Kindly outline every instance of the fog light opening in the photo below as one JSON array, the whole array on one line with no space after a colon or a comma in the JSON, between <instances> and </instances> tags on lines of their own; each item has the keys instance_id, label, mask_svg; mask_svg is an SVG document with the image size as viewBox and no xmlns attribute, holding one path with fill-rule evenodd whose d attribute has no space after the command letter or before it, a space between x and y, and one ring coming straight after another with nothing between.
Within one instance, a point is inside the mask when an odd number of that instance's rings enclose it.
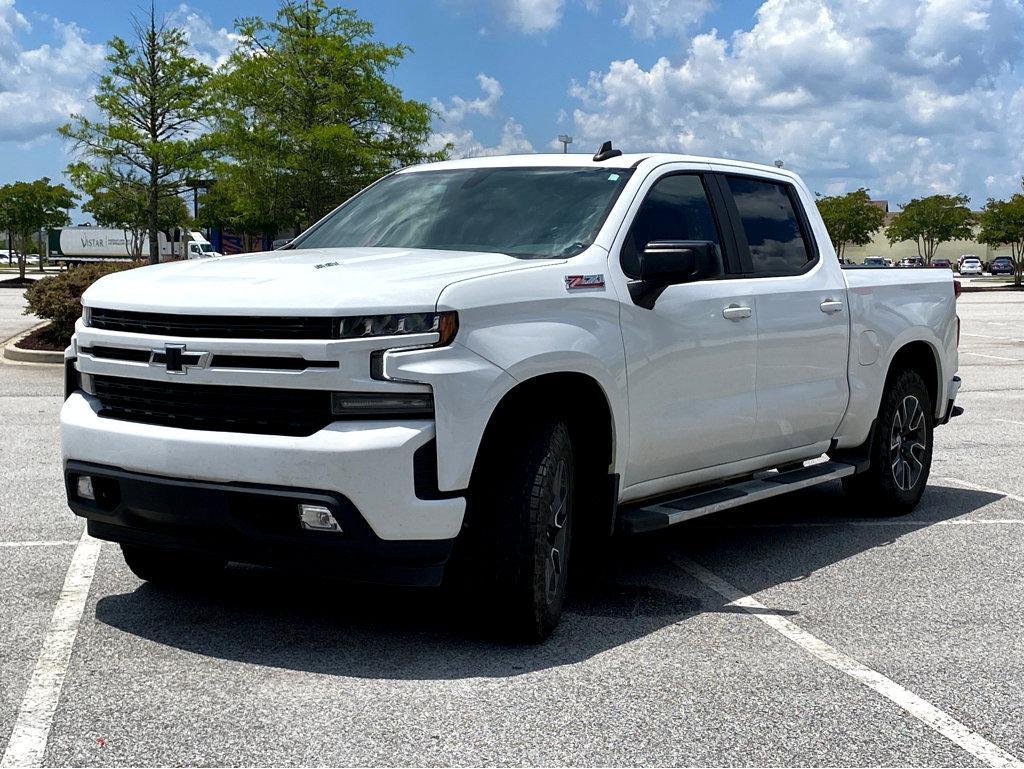
<instances>
[{"instance_id":1,"label":"fog light opening","mask_svg":"<svg viewBox=\"0 0 1024 769\"><path fill-rule=\"evenodd\" d=\"M327 507L319 505L299 504L299 515L301 528L307 530L343 533L341 526Z\"/></svg>"},{"instance_id":2,"label":"fog light opening","mask_svg":"<svg viewBox=\"0 0 1024 769\"><path fill-rule=\"evenodd\" d=\"M76 493L79 498L91 501L96 501L91 476L78 476L76 484Z\"/></svg>"}]
</instances>

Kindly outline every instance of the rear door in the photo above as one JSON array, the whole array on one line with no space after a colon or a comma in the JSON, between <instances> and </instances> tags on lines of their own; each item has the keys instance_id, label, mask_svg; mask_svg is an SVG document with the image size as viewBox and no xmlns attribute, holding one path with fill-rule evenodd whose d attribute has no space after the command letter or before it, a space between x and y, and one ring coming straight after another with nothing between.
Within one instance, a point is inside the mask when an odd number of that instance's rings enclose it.
<instances>
[{"instance_id":1,"label":"rear door","mask_svg":"<svg viewBox=\"0 0 1024 769\"><path fill-rule=\"evenodd\" d=\"M845 413L848 401L849 316L845 282L838 260L825 261L817 246L804 206L814 204L802 199L799 189L784 177L773 179L727 173L721 176L746 275L755 281L757 295L756 422L751 445L758 456L829 442Z\"/></svg>"}]
</instances>

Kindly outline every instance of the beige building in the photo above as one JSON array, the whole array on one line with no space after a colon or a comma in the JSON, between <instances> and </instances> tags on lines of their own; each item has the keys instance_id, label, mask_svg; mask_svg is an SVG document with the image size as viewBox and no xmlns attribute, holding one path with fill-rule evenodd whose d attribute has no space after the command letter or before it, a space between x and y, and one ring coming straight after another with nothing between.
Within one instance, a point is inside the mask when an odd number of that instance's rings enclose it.
<instances>
[{"instance_id":1,"label":"beige building","mask_svg":"<svg viewBox=\"0 0 1024 769\"><path fill-rule=\"evenodd\" d=\"M864 246L847 245L844 255L848 262L860 263L868 256L881 256L891 260L894 264L905 257L918 256L917 246L914 241L897 242L891 246L885 236L885 228L895 214L889 210L888 201L878 200L871 202L886 212L885 221L882 228L875 233L872 242ZM962 254L976 254L986 265L993 257L1003 255L1010 256L1009 246L990 247L972 240L943 242L936 250L935 257L949 259L954 265Z\"/></svg>"}]
</instances>

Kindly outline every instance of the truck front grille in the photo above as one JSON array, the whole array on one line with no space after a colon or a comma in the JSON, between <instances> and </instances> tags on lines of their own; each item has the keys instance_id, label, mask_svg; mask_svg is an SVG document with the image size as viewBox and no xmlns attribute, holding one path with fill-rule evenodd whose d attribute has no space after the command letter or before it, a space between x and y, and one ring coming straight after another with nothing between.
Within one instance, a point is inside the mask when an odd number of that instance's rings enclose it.
<instances>
[{"instance_id":1,"label":"truck front grille","mask_svg":"<svg viewBox=\"0 0 1024 769\"><path fill-rule=\"evenodd\" d=\"M235 316L183 315L174 314L126 311L91 307L89 324L91 328L160 336L185 337L267 339L336 339L336 320L329 317Z\"/></svg>"},{"instance_id":2,"label":"truck front grille","mask_svg":"<svg viewBox=\"0 0 1024 769\"><path fill-rule=\"evenodd\" d=\"M101 405L100 416L128 421L190 429L296 436L309 436L336 420L331 411L331 394L326 391L233 386L181 384L96 375L92 377L93 391Z\"/></svg>"}]
</instances>

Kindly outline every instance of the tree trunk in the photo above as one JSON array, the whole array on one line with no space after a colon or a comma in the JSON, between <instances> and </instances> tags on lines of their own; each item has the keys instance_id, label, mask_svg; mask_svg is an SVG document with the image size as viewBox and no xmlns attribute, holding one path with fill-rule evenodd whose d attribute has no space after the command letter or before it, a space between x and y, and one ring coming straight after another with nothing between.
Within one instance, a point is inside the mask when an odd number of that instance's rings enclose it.
<instances>
[{"instance_id":1,"label":"tree trunk","mask_svg":"<svg viewBox=\"0 0 1024 769\"><path fill-rule=\"evenodd\" d=\"M160 253L159 250L160 246L158 236L158 207L157 172L154 166L151 176L151 180L148 192L148 222L149 244L149 258L150 264L158 264Z\"/></svg>"},{"instance_id":2,"label":"tree trunk","mask_svg":"<svg viewBox=\"0 0 1024 769\"><path fill-rule=\"evenodd\" d=\"M160 73L158 69L158 57L157 32L155 22L155 7L151 4L150 13L150 25L147 36L146 47L146 56L149 77L148 88L148 131L150 141L155 145L159 140L157 121L157 93L160 87ZM149 163L150 177L148 187L148 210L149 254L150 265L159 263L158 215L159 195L159 160L151 157Z\"/></svg>"}]
</instances>

